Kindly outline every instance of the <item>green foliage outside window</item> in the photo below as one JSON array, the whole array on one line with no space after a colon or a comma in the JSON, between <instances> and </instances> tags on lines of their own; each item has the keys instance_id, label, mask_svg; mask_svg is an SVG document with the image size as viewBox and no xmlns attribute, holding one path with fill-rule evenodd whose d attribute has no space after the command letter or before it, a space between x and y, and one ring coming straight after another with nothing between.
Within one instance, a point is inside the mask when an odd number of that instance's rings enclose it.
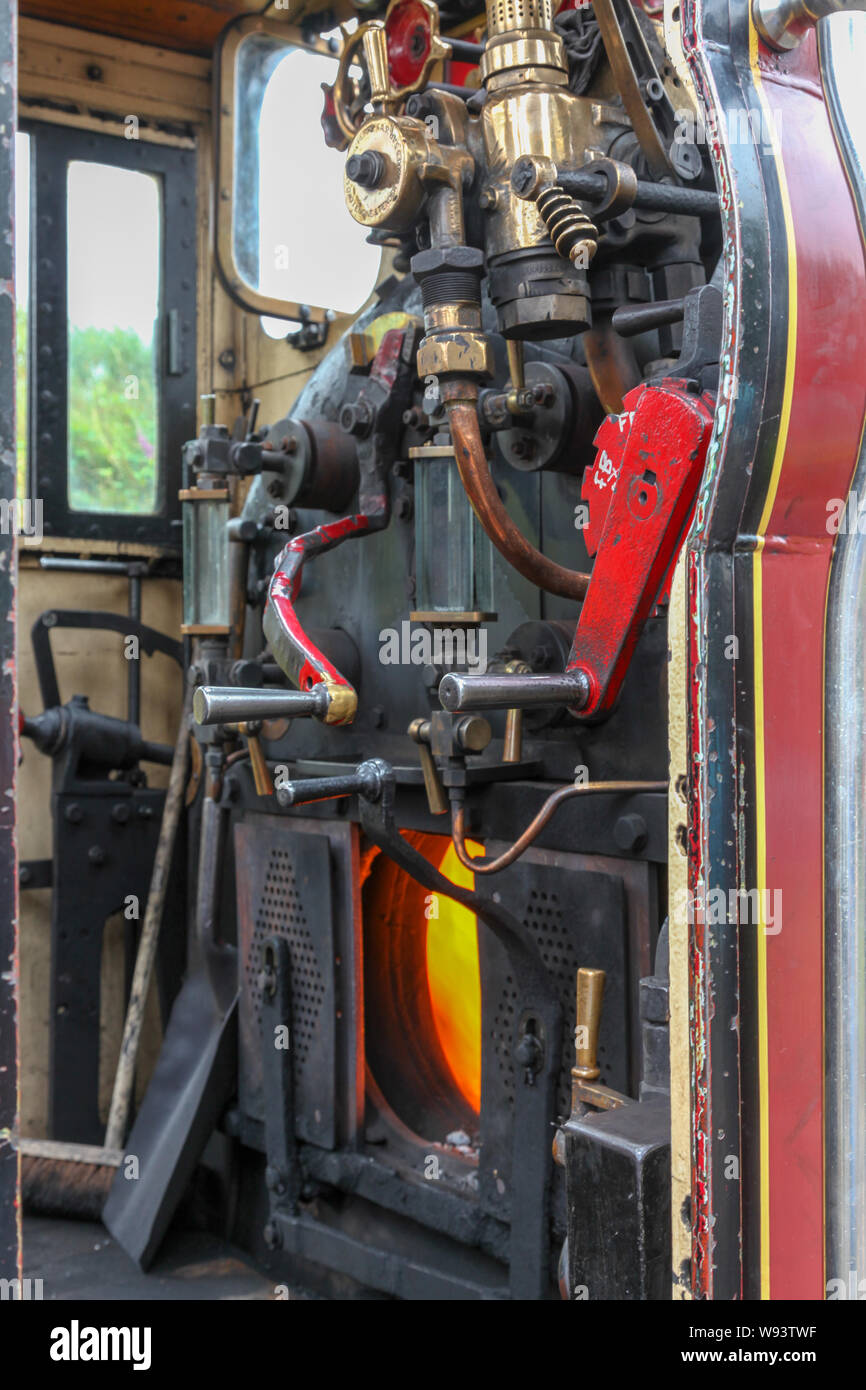
<instances>
[{"instance_id":1,"label":"green foliage outside window","mask_svg":"<svg viewBox=\"0 0 866 1390\"><path fill-rule=\"evenodd\" d=\"M89 327L71 329L69 348L69 505L76 510L134 514L151 513L155 510L157 421L154 350L131 329L100 329Z\"/></svg>"},{"instance_id":2,"label":"green foliage outside window","mask_svg":"<svg viewBox=\"0 0 866 1390\"><path fill-rule=\"evenodd\" d=\"M154 348L129 329L71 328L69 340L69 406L68 467L69 505L74 510L122 514L147 514L155 511L157 471L157 417ZM18 308L18 496L27 496L27 312Z\"/></svg>"}]
</instances>

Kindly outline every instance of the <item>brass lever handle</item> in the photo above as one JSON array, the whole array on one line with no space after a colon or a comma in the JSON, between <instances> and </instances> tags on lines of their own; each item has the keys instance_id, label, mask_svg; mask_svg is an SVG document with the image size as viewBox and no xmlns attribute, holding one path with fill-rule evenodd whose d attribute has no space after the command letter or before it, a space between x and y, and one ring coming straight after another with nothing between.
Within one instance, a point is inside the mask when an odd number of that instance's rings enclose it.
<instances>
[{"instance_id":1,"label":"brass lever handle","mask_svg":"<svg viewBox=\"0 0 866 1390\"><path fill-rule=\"evenodd\" d=\"M367 65L372 103L376 106L388 100L391 92L391 84L389 72L387 39L384 24L379 21L374 21L365 26L362 40L362 44Z\"/></svg>"},{"instance_id":2,"label":"brass lever handle","mask_svg":"<svg viewBox=\"0 0 866 1390\"><path fill-rule=\"evenodd\" d=\"M407 732L418 747L425 789L431 815L441 815L448 811L448 800L429 746L430 732L430 721L420 718L412 721Z\"/></svg>"},{"instance_id":3,"label":"brass lever handle","mask_svg":"<svg viewBox=\"0 0 866 1390\"><path fill-rule=\"evenodd\" d=\"M238 727L239 731L246 740L256 792L260 796L271 796L275 794L275 788L267 766L259 735L260 724L241 723Z\"/></svg>"},{"instance_id":4,"label":"brass lever handle","mask_svg":"<svg viewBox=\"0 0 866 1390\"><path fill-rule=\"evenodd\" d=\"M595 1081L600 1073L597 1058L602 1006L606 976L604 970L583 967L577 970L577 998L575 1044L575 1064L572 1075L580 1081Z\"/></svg>"}]
</instances>

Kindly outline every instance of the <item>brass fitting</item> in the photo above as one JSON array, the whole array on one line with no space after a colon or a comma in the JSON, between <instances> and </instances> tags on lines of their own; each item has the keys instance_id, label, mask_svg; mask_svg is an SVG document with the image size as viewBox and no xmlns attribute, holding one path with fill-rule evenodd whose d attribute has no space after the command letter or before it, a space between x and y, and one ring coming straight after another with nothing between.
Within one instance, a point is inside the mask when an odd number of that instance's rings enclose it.
<instances>
[{"instance_id":1,"label":"brass fitting","mask_svg":"<svg viewBox=\"0 0 866 1390\"><path fill-rule=\"evenodd\" d=\"M384 24L380 21L373 21L366 27L362 40L363 49L367 64L370 86L370 98L374 107L378 107L389 99L391 87L389 74L387 38Z\"/></svg>"},{"instance_id":2,"label":"brass fitting","mask_svg":"<svg viewBox=\"0 0 866 1390\"><path fill-rule=\"evenodd\" d=\"M378 115L366 121L352 141L348 152L344 174L344 193L349 213L363 226L386 228L397 233L411 231L419 217L426 195L420 174L435 155L435 142L424 123L409 117Z\"/></svg>"},{"instance_id":3,"label":"brass fitting","mask_svg":"<svg viewBox=\"0 0 866 1390\"><path fill-rule=\"evenodd\" d=\"M578 201L566 193L556 181L557 176L556 165L546 157L527 158L520 160L512 175L512 188L519 198L535 203L559 256L584 269L597 251L598 230Z\"/></svg>"},{"instance_id":4,"label":"brass fitting","mask_svg":"<svg viewBox=\"0 0 866 1390\"><path fill-rule=\"evenodd\" d=\"M342 725L352 723L357 712L358 700L356 691L350 686L342 685L326 680L324 684L329 696L329 703L323 719L324 723L330 725Z\"/></svg>"},{"instance_id":5,"label":"brass fitting","mask_svg":"<svg viewBox=\"0 0 866 1390\"><path fill-rule=\"evenodd\" d=\"M474 172L474 161L467 150L459 146L440 145L424 122L414 118L383 113L370 117L355 135L348 150L344 174L344 193L349 212L360 225L379 227L398 234L413 230L424 205L429 199L431 224L436 223L436 242L457 245L464 241L462 190Z\"/></svg>"},{"instance_id":6,"label":"brass fitting","mask_svg":"<svg viewBox=\"0 0 866 1390\"><path fill-rule=\"evenodd\" d=\"M492 376L494 372L494 362L492 346L482 331L464 331L455 332L438 332L425 338L418 351L417 362L419 376L423 379L430 375L438 377L453 375Z\"/></svg>"},{"instance_id":7,"label":"brass fitting","mask_svg":"<svg viewBox=\"0 0 866 1390\"><path fill-rule=\"evenodd\" d=\"M597 1057L603 998L606 976L604 970L582 967L577 970L576 996L575 1065L571 1073L575 1079L583 1081L595 1081L600 1073Z\"/></svg>"},{"instance_id":8,"label":"brass fitting","mask_svg":"<svg viewBox=\"0 0 866 1390\"><path fill-rule=\"evenodd\" d=\"M553 0L487 0L488 41L480 63L482 81L495 90L498 75L518 69L543 70L535 75L542 80L567 86L567 62L563 42L553 28Z\"/></svg>"}]
</instances>

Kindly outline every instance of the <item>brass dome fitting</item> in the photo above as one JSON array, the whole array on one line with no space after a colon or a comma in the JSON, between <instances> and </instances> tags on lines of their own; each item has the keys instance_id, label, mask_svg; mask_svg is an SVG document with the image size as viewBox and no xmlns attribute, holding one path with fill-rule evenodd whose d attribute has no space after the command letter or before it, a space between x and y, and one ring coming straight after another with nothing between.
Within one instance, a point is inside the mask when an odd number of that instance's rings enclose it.
<instances>
[{"instance_id":1,"label":"brass dome fitting","mask_svg":"<svg viewBox=\"0 0 866 1390\"><path fill-rule=\"evenodd\" d=\"M483 83L499 74L514 69L528 68L551 69L547 80L567 83L567 62L563 42L554 29L552 0L486 0L488 39L479 64Z\"/></svg>"}]
</instances>

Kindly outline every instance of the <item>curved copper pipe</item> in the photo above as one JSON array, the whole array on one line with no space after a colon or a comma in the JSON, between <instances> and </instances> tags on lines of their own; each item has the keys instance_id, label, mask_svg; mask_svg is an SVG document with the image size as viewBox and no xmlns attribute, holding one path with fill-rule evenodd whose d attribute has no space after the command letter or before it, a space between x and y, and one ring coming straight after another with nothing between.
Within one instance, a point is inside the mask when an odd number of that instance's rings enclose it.
<instances>
[{"instance_id":1,"label":"curved copper pipe","mask_svg":"<svg viewBox=\"0 0 866 1390\"><path fill-rule=\"evenodd\" d=\"M578 600L585 596L589 581L589 575L556 564L530 544L508 514L500 498L487 461L480 430L476 406L477 386L460 382L461 398L448 400L445 389L442 393L449 418L458 471L467 495L479 522L493 544L513 568L543 591Z\"/></svg>"},{"instance_id":2,"label":"curved copper pipe","mask_svg":"<svg viewBox=\"0 0 866 1390\"><path fill-rule=\"evenodd\" d=\"M489 874L498 872L512 864L534 841L562 802L576 795L592 792L637 792L668 791L668 781L612 781L606 782L572 784L559 788L549 796L531 822L512 846L496 859L487 862L472 858L467 852L465 846L465 809L462 802L452 801L452 841L460 862L475 874Z\"/></svg>"},{"instance_id":3,"label":"curved copper pipe","mask_svg":"<svg viewBox=\"0 0 866 1390\"><path fill-rule=\"evenodd\" d=\"M600 320L582 336L582 343L593 386L607 414L619 414L623 408L623 398L632 389L641 384L642 375L632 348L613 328L609 317Z\"/></svg>"}]
</instances>

